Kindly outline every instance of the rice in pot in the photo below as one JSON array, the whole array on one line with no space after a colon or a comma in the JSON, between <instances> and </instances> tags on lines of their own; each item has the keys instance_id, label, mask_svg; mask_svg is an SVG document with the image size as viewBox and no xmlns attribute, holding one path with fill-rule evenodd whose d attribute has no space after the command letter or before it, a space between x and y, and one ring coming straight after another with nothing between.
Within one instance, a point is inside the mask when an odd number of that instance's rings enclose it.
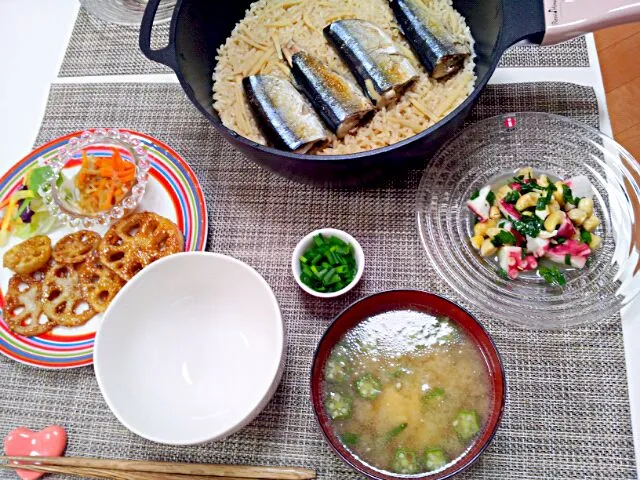
<instances>
[{"instance_id":1,"label":"rice in pot","mask_svg":"<svg viewBox=\"0 0 640 480\"><path fill-rule=\"evenodd\" d=\"M355 80L346 66L325 38L322 29L336 20L356 18L373 22L390 34L398 46L420 72L421 76L394 105L379 110L371 120L341 140L335 139L328 145L315 153L323 155L336 155L356 153L391 145L413 136L438 122L465 100L475 87L474 60L470 57L461 71L444 81L433 80L419 63L400 31L387 0L259 0L251 5L244 19L239 22L224 45L219 48L213 80L213 104L225 126L258 143L269 144L260 129L245 96L242 84L243 77L258 74L269 74L291 79L289 68L281 52L281 45L292 40L335 70ZM461 42L473 46L473 39L463 17L453 8L451 0L422 0L433 17Z\"/></svg>"}]
</instances>

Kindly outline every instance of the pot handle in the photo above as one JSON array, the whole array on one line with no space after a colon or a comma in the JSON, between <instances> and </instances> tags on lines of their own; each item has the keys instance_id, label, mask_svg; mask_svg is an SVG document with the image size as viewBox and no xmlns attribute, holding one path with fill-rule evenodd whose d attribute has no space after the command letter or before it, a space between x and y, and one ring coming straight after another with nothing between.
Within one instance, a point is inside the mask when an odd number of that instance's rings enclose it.
<instances>
[{"instance_id":1,"label":"pot handle","mask_svg":"<svg viewBox=\"0 0 640 480\"><path fill-rule=\"evenodd\" d=\"M168 45L162 49L154 50L151 47L151 36L153 24L158 7L161 0L149 0L144 13L141 24L139 38L139 46L144 55L151 60L165 65L171 68L172 70L177 71L178 67L175 52L175 38L173 25L170 29Z\"/></svg>"},{"instance_id":2,"label":"pot handle","mask_svg":"<svg viewBox=\"0 0 640 480\"><path fill-rule=\"evenodd\" d=\"M640 21L640 0L543 0L545 19L545 33L542 44L547 45L558 43L601 29L625 23Z\"/></svg>"},{"instance_id":3,"label":"pot handle","mask_svg":"<svg viewBox=\"0 0 640 480\"><path fill-rule=\"evenodd\" d=\"M502 0L502 13L503 23L500 38L500 47L503 51L515 44L524 40L534 43L541 43L545 33L545 20L542 2L544 0Z\"/></svg>"}]
</instances>

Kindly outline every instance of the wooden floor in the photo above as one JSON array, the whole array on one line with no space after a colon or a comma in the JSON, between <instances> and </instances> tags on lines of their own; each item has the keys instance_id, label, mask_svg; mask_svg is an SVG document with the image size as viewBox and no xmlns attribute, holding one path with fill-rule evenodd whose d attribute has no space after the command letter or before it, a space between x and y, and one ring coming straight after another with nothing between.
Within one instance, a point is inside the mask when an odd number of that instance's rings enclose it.
<instances>
[{"instance_id":1,"label":"wooden floor","mask_svg":"<svg viewBox=\"0 0 640 480\"><path fill-rule=\"evenodd\" d=\"M615 138L633 154L636 159L640 160L640 23L636 23L606 30L596 33L596 38L607 99L610 114Z\"/></svg>"}]
</instances>

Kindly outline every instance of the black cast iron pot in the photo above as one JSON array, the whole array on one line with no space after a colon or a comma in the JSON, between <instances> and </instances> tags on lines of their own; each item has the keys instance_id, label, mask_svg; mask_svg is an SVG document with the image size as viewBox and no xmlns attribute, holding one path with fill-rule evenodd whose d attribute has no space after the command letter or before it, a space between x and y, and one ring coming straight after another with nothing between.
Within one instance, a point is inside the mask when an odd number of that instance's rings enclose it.
<instances>
[{"instance_id":1,"label":"black cast iron pot","mask_svg":"<svg viewBox=\"0 0 640 480\"><path fill-rule=\"evenodd\" d=\"M224 43L236 24L243 18L252 0L178 0L171 22L168 46L160 50L152 50L150 44L152 24L160 0L150 0L145 12L140 31L140 48L148 58L168 66L174 70L188 97L207 119L238 149L255 162L279 174L300 182L352 186L371 182L403 171L415 161L429 158L459 128L493 73L504 51L522 39L537 43L555 43L603 26L637 19L640 8L635 0L583 0L579 2L564 0L454 0L454 7L465 17L475 39L477 85L472 94L457 108L441 121L423 132L396 144L364 153L336 156L320 156L296 154L260 145L243 137L223 126L217 113L212 106L212 78L217 48ZM615 13L623 7L627 8L624 16Z\"/></svg>"}]
</instances>

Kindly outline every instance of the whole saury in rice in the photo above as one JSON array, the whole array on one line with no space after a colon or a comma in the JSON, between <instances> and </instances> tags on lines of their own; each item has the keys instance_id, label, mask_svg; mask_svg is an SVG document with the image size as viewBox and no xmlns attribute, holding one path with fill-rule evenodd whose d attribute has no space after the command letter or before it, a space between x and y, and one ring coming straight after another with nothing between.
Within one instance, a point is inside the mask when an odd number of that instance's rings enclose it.
<instances>
[{"instance_id":1,"label":"whole saury in rice","mask_svg":"<svg viewBox=\"0 0 640 480\"><path fill-rule=\"evenodd\" d=\"M338 138L343 138L363 121L374 109L372 103L363 93L358 86L341 74L331 69L318 58L301 49L293 42L289 42L282 47L283 54L291 67L292 74L298 87L303 91L328 125Z\"/></svg>"},{"instance_id":2,"label":"whole saury in rice","mask_svg":"<svg viewBox=\"0 0 640 480\"><path fill-rule=\"evenodd\" d=\"M456 40L442 24L432 18L419 0L391 0L391 7L402 30L423 65L434 79L443 79L453 75L463 68L465 60L471 55L470 49Z\"/></svg>"},{"instance_id":3,"label":"whole saury in rice","mask_svg":"<svg viewBox=\"0 0 640 480\"><path fill-rule=\"evenodd\" d=\"M330 40L356 77L367 94L380 109L396 100L403 89L418 78L419 74L413 66L408 58L402 54L389 35L377 25L363 20L351 19L333 22L324 29L325 36Z\"/></svg>"},{"instance_id":4,"label":"whole saury in rice","mask_svg":"<svg viewBox=\"0 0 640 480\"><path fill-rule=\"evenodd\" d=\"M301 93L288 81L272 75L255 75L244 78L243 84L248 100L257 116L261 119L276 143L296 153L307 153L313 148L327 142L329 138L328 133L324 127L321 119Z\"/></svg>"}]
</instances>

